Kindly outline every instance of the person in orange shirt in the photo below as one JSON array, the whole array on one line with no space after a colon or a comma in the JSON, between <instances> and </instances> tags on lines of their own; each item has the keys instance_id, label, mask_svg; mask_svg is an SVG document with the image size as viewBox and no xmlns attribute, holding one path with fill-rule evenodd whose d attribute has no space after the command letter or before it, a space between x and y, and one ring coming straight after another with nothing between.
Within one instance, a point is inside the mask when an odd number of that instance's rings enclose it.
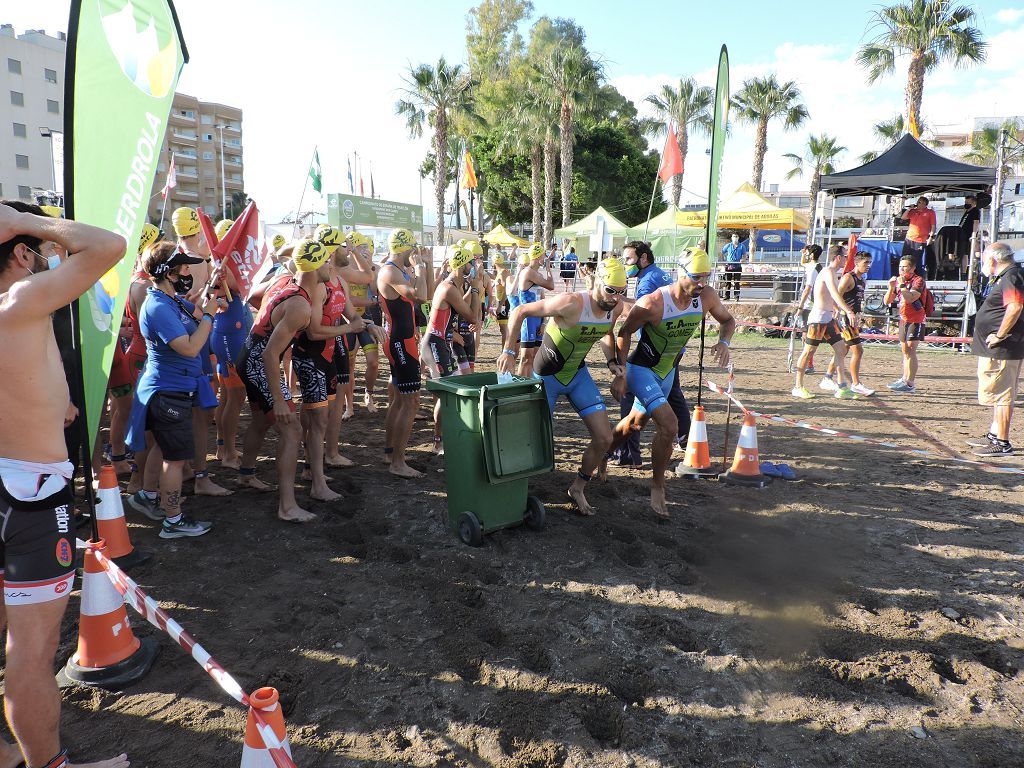
<instances>
[{"instance_id":1,"label":"person in orange shirt","mask_svg":"<svg viewBox=\"0 0 1024 768\"><path fill-rule=\"evenodd\" d=\"M916 259L910 255L904 255L899 264L899 275L891 278L884 299L886 305L898 304L900 320L898 333L903 357L903 376L887 386L894 392L912 394L916 392L915 379L918 367L917 347L919 342L925 338L926 310L924 306L926 286L924 278L916 273Z\"/></svg>"},{"instance_id":2,"label":"person in orange shirt","mask_svg":"<svg viewBox=\"0 0 1024 768\"><path fill-rule=\"evenodd\" d=\"M925 247L931 243L936 227L936 214L929 206L929 201L927 197L921 196L913 207L909 207L901 213L900 218L909 221L909 226L903 246L902 257L911 256L915 258L914 264L919 273L924 274L925 264ZM894 266L892 271L894 277L898 273L898 266Z\"/></svg>"}]
</instances>

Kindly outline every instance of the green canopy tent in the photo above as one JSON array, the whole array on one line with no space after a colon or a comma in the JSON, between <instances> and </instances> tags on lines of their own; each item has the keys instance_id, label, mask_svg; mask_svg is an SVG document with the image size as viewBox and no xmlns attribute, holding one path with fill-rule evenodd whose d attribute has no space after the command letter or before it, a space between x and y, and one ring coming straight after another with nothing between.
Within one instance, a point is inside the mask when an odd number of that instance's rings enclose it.
<instances>
[{"instance_id":1,"label":"green canopy tent","mask_svg":"<svg viewBox=\"0 0 1024 768\"><path fill-rule=\"evenodd\" d=\"M649 220L649 221L627 229L627 240L648 240L651 244L656 261L662 263L674 262L682 249L695 246L704 238L705 228L685 225L680 223L683 213L671 205L666 210Z\"/></svg>"},{"instance_id":2,"label":"green canopy tent","mask_svg":"<svg viewBox=\"0 0 1024 768\"><path fill-rule=\"evenodd\" d=\"M554 236L557 241L567 240L575 241L578 250L589 250L589 243L586 239L598 232L598 219L603 218L605 222L605 230L613 239L613 247L620 247L627 237L627 226L606 210L600 206L585 217L566 227L554 230Z\"/></svg>"}]
</instances>

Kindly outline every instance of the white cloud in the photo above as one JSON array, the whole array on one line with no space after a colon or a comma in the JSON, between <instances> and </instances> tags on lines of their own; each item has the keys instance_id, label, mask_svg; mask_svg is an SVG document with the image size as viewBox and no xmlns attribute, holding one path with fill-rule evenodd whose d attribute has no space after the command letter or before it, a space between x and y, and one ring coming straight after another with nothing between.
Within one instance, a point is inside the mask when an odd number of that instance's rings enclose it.
<instances>
[{"instance_id":1,"label":"white cloud","mask_svg":"<svg viewBox=\"0 0 1024 768\"><path fill-rule=\"evenodd\" d=\"M1024 19L1024 9L1018 8L1011 8L1007 9L1003 9L996 12L995 17L998 22L1005 25L1012 25Z\"/></svg>"}]
</instances>

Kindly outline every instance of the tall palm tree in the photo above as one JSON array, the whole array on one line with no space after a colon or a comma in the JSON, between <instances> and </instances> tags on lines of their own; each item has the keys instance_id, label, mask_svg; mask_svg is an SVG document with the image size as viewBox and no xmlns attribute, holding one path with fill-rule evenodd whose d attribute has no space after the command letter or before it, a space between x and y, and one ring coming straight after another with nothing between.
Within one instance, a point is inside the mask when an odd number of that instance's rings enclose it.
<instances>
[{"instance_id":1,"label":"tall palm tree","mask_svg":"<svg viewBox=\"0 0 1024 768\"><path fill-rule=\"evenodd\" d=\"M542 238L541 242L546 245L551 243L553 235L553 203L556 172L556 157L559 145L557 126L549 123L546 128L543 143L544 197L544 212Z\"/></svg>"},{"instance_id":2,"label":"tall palm tree","mask_svg":"<svg viewBox=\"0 0 1024 768\"><path fill-rule=\"evenodd\" d=\"M449 157L449 144L455 122L473 118L474 82L460 64L450 65L442 56L434 67L424 63L410 68L403 78L405 85L400 91L402 97L396 104L396 114L405 117L409 133L412 138L421 138L426 123L433 129L432 143L435 158ZM444 244L444 196L448 183L448 168L446 163L438 162L434 170L434 187L437 216L436 243Z\"/></svg>"},{"instance_id":3,"label":"tall palm tree","mask_svg":"<svg viewBox=\"0 0 1024 768\"><path fill-rule=\"evenodd\" d=\"M677 88L670 85L663 85L659 93L647 96L645 101L654 108L656 119L643 122L645 132L659 139L666 131L666 124L671 123L675 124L677 144L684 167L688 150L689 129L703 135L710 135L713 120L712 111L714 100L714 93L710 87L698 86L694 78L680 78ZM678 208L682 189L683 174L679 174L672 178L672 204Z\"/></svg>"},{"instance_id":4,"label":"tall palm tree","mask_svg":"<svg viewBox=\"0 0 1024 768\"><path fill-rule=\"evenodd\" d=\"M1002 174L1005 179L1024 163L1024 148L1020 141L1024 136L1020 120L1006 120L999 126L987 126L971 134L970 149L962 156L965 162L993 168L999 161L999 145L1001 132L1005 131L1008 136L1012 137L1016 141L1008 141L1003 156Z\"/></svg>"},{"instance_id":5,"label":"tall palm tree","mask_svg":"<svg viewBox=\"0 0 1024 768\"><path fill-rule=\"evenodd\" d=\"M882 151L869 151L859 156L859 161L863 164L875 159L883 152L894 146L908 131L906 120L901 113L888 120L884 120L873 125L873 132L876 139L882 146ZM927 127L923 120L918 125L919 132L923 133Z\"/></svg>"},{"instance_id":6,"label":"tall palm tree","mask_svg":"<svg viewBox=\"0 0 1024 768\"><path fill-rule=\"evenodd\" d=\"M951 0L909 0L873 11L868 30L876 32L874 39L861 47L857 54L858 63L867 70L869 85L894 72L897 56L904 55L909 57L905 96L905 115L910 132L920 135L921 116L920 111L926 74L945 61L958 67L981 63L986 59L987 45L980 30L972 25L976 17L975 11L967 5L954 5Z\"/></svg>"},{"instance_id":7,"label":"tall palm tree","mask_svg":"<svg viewBox=\"0 0 1024 768\"><path fill-rule=\"evenodd\" d=\"M546 209L543 188L545 138L554 119L550 104L538 90L535 83L528 83L518 97L515 109L509 109L502 126L503 136L499 150L529 157L531 172L531 191L533 238L538 239L542 232L542 221L551 222L551 203L553 199L554 177L554 150L551 151L551 192Z\"/></svg>"},{"instance_id":8,"label":"tall palm tree","mask_svg":"<svg viewBox=\"0 0 1024 768\"><path fill-rule=\"evenodd\" d=\"M588 109L592 104L603 73L603 66L596 61L579 44L557 45L541 63L539 76L551 102L558 110L558 133L560 144L562 213L562 226L568 226L571 218L572 179L575 126L580 112Z\"/></svg>"},{"instance_id":9,"label":"tall palm tree","mask_svg":"<svg viewBox=\"0 0 1024 768\"><path fill-rule=\"evenodd\" d=\"M837 138L822 134L818 136L810 135L803 155L789 153L782 155L791 161L792 166L785 176L787 181L804 175L805 171L809 169L811 174L810 189L810 201L812 221L810 226L816 226L817 199L822 175L827 175L835 172L834 162L840 154L846 151L846 147L838 145Z\"/></svg>"},{"instance_id":10,"label":"tall palm tree","mask_svg":"<svg viewBox=\"0 0 1024 768\"><path fill-rule=\"evenodd\" d=\"M762 78L747 79L733 98L733 105L738 120L755 125L756 131L751 184L759 191L761 187L764 161L767 150L767 133L769 122L782 119L784 130L792 130L803 124L810 117L807 109L801 102L801 92L794 81L779 83L775 74Z\"/></svg>"}]
</instances>

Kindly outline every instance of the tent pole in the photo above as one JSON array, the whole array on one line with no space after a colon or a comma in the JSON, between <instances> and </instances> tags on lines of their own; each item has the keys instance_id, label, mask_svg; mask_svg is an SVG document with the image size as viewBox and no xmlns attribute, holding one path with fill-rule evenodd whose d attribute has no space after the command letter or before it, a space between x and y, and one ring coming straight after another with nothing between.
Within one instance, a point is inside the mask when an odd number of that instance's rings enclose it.
<instances>
[{"instance_id":1,"label":"tent pole","mask_svg":"<svg viewBox=\"0 0 1024 768\"><path fill-rule=\"evenodd\" d=\"M963 315L961 325L961 337L965 338L967 333L970 305L974 303L971 299L973 298L973 280L974 276L975 252L979 232L972 232L970 240L967 280L965 291Z\"/></svg>"},{"instance_id":2,"label":"tent pole","mask_svg":"<svg viewBox=\"0 0 1024 768\"><path fill-rule=\"evenodd\" d=\"M832 203L829 221L827 248L831 247L833 234L836 199L835 194L832 197Z\"/></svg>"}]
</instances>

